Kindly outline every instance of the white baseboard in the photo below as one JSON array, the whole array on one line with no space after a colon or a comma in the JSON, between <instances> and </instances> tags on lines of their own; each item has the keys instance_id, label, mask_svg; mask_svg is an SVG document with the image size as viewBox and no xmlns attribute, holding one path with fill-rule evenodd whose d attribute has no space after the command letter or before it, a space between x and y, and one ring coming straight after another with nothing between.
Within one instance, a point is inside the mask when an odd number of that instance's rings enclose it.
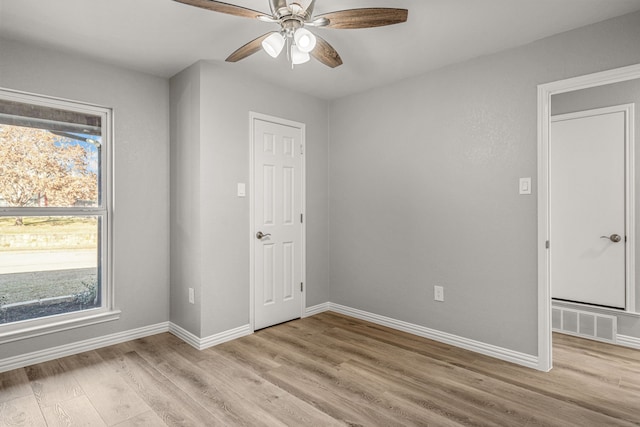
<instances>
[{"instance_id":1,"label":"white baseboard","mask_svg":"<svg viewBox=\"0 0 640 427\"><path fill-rule=\"evenodd\" d=\"M332 303L326 302L325 303L319 304L311 307L307 307L303 316L304 317L309 317L320 313L325 312L330 310L330 304Z\"/></svg>"},{"instance_id":2,"label":"white baseboard","mask_svg":"<svg viewBox=\"0 0 640 427\"><path fill-rule=\"evenodd\" d=\"M332 303L329 303L329 310L391 328L458 347L499 359L534 369L538 369L538 357L473 340L402 321L368 312Z\"/></svg>"},{"instance_id":3,"label":"white baseboard","mask_svg":"<svg viewBox=\"0 0 640 427\"><path fill-rule=\"evenodd\" d=\"M616 343L619 345L636 349L640 349L640 338L618 334L616 337Z\"/></svg>"},{"instance_id":4,"label":"white baseboard","mask_svg":"<svg viewBox=\"0 0 640 427\"><path fill-rule=\"evenodd\" d=\"M4 372L76 354L92 350L165 332L169 332L169 322L163 322L157 324L86 340L16 356L3 359L0 360L0 372Z\"/></svg>"},{"instance_id":5,"label":"white baseboard","mask_svg":"<svg viewBox=\"0 0 640 427\"><path fill-rule=\"evenodd\" d=\"M186 342L196 349L201 350L248 335L252 334L253 330L249 324L206 337L200 338L181 327L173 323L169 323L169 332Z\"/></svg>"},{"instance_id":6,"label":"white baseboard","mask_svg":"<svg viewBox=\"0 0 640 427\"><path fill-rule=\"evenodd\" d=\"M201 350L235 339L252 334L253 330L249 324L203 338L198 337L174 323L164 322L158 324L56 347L0 360L0 372L3 372L95 349L165 332L169 332L188 343L196 349ZM534 369L538 369L538 357L476 341L387 317L349 307L328 302L307 308L303 316L307 317L327 311L332 311L371 322L377 324L462 348ZM618 344L640 349L640 338L618 335Z\"/></svg>"}]
</instances>

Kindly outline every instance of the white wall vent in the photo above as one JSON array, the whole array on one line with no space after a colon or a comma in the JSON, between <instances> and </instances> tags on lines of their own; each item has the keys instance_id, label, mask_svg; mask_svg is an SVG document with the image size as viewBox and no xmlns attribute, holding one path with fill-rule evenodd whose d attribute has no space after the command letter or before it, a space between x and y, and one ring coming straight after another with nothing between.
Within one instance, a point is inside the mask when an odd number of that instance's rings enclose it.
<instances>
[{"instance_id":1,"label":"white wall vent","mask_svg":"<svg viewBox=\"0 0 640 427\"><path fill-rule=\"evenodd\" d=\"M552 309L552 331L610 343L616 343L617 329L617 319L615 316L554 306Z\"/></svg>"}]
</instances>

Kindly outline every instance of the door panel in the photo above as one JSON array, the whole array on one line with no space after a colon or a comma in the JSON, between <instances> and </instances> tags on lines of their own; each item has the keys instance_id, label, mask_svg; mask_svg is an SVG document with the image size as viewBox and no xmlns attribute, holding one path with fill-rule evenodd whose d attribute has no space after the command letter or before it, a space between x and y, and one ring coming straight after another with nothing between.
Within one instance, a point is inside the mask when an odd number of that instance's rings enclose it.
<instances>
[{"instance_id":1,"label":"door panel","mask_svg":"<svg viewBox=\"0 0 640 427\"><path fill-rule=\"evenodd\" d=\"M549 164L550 178L550 269L553 298L620 308L624 308L626 296L625 265L625 113L607 110L596 110L553 117L550 129ZM621 235L621 242L615 242L605 236Z\"/></svg>"},{"instance_id":2,"label":"door panel","mask_svg":"<svg viewBox=\"0 0 640 427\"><path fill-rule=\"evenodd\" d=\"M300 284L302 280L302 225L300 220L302 211L302 129L261 119L254 118L254 194L254 233L262 232L266 235L261 239L256 237L254 241L254 328L258 329L301 317L302 309Z\"/></svg>"}]
</instances>

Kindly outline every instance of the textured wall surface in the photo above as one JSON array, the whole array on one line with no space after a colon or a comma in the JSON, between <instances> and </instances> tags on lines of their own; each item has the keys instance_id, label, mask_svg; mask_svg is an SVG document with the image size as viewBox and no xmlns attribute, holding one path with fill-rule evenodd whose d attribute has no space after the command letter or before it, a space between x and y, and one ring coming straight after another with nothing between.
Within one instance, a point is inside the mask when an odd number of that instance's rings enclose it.
<instances>
[{"instance_id":1,"label":"textured wall surface","mask_svg":"<svg viewBox=\"0 0 640 427\"><path fill-rule=\"evenodd\" d=\"M171 320L202 338L246 324L249 319L249 199L235 196L237 182L249 183L249 110L307 124L307 306L331 301L529 354L537 354L537 322L536 195L518 196L518 177L536 177L536 88L538 84L640 62L640 14L636 13L555 36L523 47L463 63L360 94L328 103L243 76L208 62L196 64L172 80L172 167L169 166L169 83L163 79L51 51L3 40L0 44L0 86L114 107L115 117L115 303L123 312L121 320L0 346L1 358ZM171 267L171 308L169 304L169 170L174 176L171 226L175 244ZM445 286L445 303L433 302L433 285ZM186 288L196 288L197 308L187 303Z\"/></svg>"},{"instance_id":2,"label":"textured wall surface","mask_svg":"<svg viewBox=\"0 0 640 427\"><path fill-rule=\"evenodd\" d=\"M172 152L175 166L173 208L199 222L199 232L189 237L181 230L186 223L178 215L174 222L174 243L176 252L188 251L198 257L199 261L184 261L194 269L176 270L182 261L172 258L172 303L172 321L182 322L194 307L186 302L186 282L196 289L196 303L201 311L198 328L189 324L189 330L202 338L248 324L250 311L249 241L250 197L240 198L236 195L237 183L247 183L247 195L251 195L249 153L249 112L257 112L306 124L306 218L307 236L306 305L310 306L328 301L328 272L327 151L328 115L326 102L279 87L259 82L237 73L232 73L213 63L201 62L172 79L172 109L179 113L176 108L191 84L198 85L199 101L187 103L199 104L198 111L179 117L174 114L172 118L173 128ZM198 116L197 130L185 131L184 126L197 126L191 122L194 114ZM185 169L179 171L181 155L185 160ZM190 199L185 195L192 187L195 191Z\"/></svg>"},{"instance_id":3,"label":"textured wall surface","mask_svg":"<svg viewBox=\"0 0 640 427\"><path fill-rule=\"evenodd\" d=\"M480 58L371 91L333 101L330 105L330 188L330 291L331 301L528 354L537 355L537 192L526 197L518 195L518 177L532 177L535 184L537 167L536 90L539 84L640 62L640 12L545 39L523 47ZM433 285L444 285L445 302L433 302Z\"/></svg>"},{"instance_id":4,"label":"textured wall surface","mask_svg":"<svg viewBox=\"0 0 640 427\"><path fill-rule=\"evenodd\" d=\"M201 242L202 228L200 208L201 193L200 166L200 64L195 64L170 79L171 117L171 166L170 170L171 184L171 245L170 272L171 276L170 295L170 320L195 335L200 337L201 325L201 309L200 298L202 291L202 257ZM189 288L193 288L197 304L190 304L188 300Z\"/></svg>"},{"instance_id":5,"label":"textured wall surface","mask_svg":"<svg viewBox=\"0 0 640 427\"><path fill-rule=\"evenodd\" d=\"M123 311L120 320L11 343L0 346L0 358L21 354L113 333L120 332L167 321L169 316L169 182L167 171L169 167L169 85L168 80L48 50L0 39L0 87L95 104L114 108L114 159L115 175L113 225L115 307Z\"/></svg>"}]
</instances>

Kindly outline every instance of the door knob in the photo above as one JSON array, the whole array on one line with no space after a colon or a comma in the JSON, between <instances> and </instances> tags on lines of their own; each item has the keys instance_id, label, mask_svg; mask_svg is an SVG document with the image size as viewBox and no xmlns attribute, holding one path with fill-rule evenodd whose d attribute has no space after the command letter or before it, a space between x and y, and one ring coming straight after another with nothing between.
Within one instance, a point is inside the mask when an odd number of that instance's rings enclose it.
<instances>
[{"instance_id":1,"label":"door knob","mask_svg":"<svg viewBox=\"0 0 640 427\"><path fill-rule=\"evenodd\" d=\"M265 237L270 236L272 235L269 233L263 233L260 231L259 230L256 234L256 238L260 240Z\"/></svg>"},{"instance_id":2,"label":"door knob","mask_svg":"<svg viewBox=\"0 0 640 427\"><path fill-rule=\"evenodd\" d=\"M602 236L599 238L605 238L610 240L615 243L620 242L622 239L620 235L616 234L613 234L609 236Z\"/></svg>"}]
</instances>

